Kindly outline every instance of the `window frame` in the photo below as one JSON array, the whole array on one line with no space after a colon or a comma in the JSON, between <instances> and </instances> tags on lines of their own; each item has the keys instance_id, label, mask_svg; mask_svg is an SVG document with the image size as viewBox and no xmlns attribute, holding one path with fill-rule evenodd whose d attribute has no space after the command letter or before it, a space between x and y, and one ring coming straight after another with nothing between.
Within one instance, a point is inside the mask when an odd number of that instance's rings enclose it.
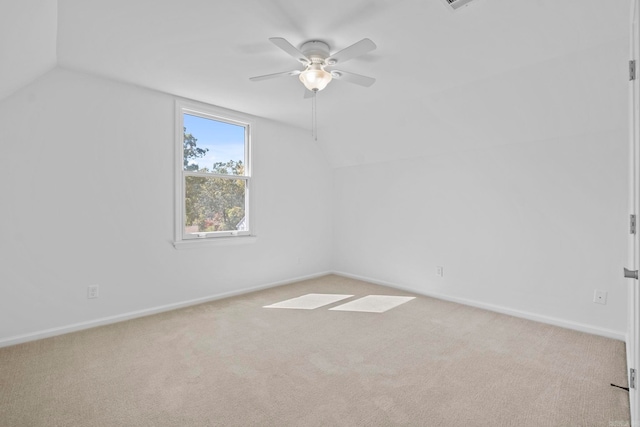
<instances>
[{"instance_id":1,"label":"window frame","mask_svg":"<svg viewBox=\"0 0 640 427\"><path fill-rule=\"evenodd\" d=\"M195 244L197 245L227 242L241 243L254 241L256 236L255 231L253 195L252 162L251 149L254 124L248 115L231 111L211 105L193 101L176 99L175 106L175 163L174 216L175 220L174 229L174 247L178 248L182 246ZM195 234L185 233L185 176L195 176L228 179L239 179L245 181L245 218L246 230L213 231ZM186 114L244 127L245 128L244 157L244 175L227 175L211 173L184 171L184 114Z\"/></svg>"}]
</instances>

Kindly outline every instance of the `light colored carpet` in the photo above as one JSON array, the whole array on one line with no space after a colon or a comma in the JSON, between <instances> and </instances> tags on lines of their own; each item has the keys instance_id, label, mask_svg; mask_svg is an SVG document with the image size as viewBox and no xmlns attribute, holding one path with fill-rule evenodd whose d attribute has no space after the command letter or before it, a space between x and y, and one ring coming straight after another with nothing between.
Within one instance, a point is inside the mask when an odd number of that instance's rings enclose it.
<instances>
[{"instance_id":1,"label":"light colored carpet","mask_svg":"<svg viewBox=\"0 0 640 427\"><path fill-rule=\"evenodd\" d=\"M355 299L370 295L416 296L408 293L336 276L325 277L107 326L0 349L0 426L509 426L598 426L625 425L629 422L628 392L610 386L610 382L626 386L625 343L421 296L383 313L370 313L328 310L351 299L312 310L268 309L262 307L310 293L353 294Z\"/></svg>"}]
</instances>

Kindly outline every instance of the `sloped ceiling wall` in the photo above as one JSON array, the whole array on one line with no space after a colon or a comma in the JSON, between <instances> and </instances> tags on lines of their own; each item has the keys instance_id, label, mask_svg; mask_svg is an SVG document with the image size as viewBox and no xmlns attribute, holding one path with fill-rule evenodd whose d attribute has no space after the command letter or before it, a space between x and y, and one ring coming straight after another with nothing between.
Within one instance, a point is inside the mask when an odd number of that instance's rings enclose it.
<instances>
[{"instance_id":1,"label":"sloped ceiling wall","mask_svg":"<svg viewBox=\"0 0 640 427\"><path fill-rule=\"evenodd\" d=\"M608 85L617 69L623 80L616 86L624 88L625 61L614 67L614 52L625 51L628 37L629 1L576 0L558 1L478 0L458 13L449 12L439 0L294 1L276 0L160 2L150 0L101 2L81 0L60 0L58 58L62 66L94 73L264 117L306 129L311 127L311 105L296 77L251 83L250 76L295 69L299 64L267 40L281 35L297 46L309 39L326 40L335 51L368 36L379 46L377 50L343 64L342 69L376 77L377 81L370 89L336 81L318 95L318 142L334 167L389 161L449 150L484 141L519 143L553 135L583 132L582 125L610 127L612 119ZM556 120L556 111L562 111L566 120ZM535 125L530 117L537 115L542 126ZM488 97L500 100L489 105L484 102ZM598 115L598 124L586 119ZM534 136L525 131L535 127Z\"/></svg>"},{"instance_id":2,"label":"sloped ceiling wall","mask_svg":"<svg viewBox=\"0 0 640 427\"><path fill-rule=\"evenodd\" d=\"M490 76L485 78L425 95L407 96L397 108L373 108L369 110L370 120L366 126L326 129L322 135L331 142L324 144L334 165L338 167L374 163L473 150L508 144L526 144L561 137L616 130L625 132L627 125L627 74L628 44L625 37L605 44ZM334 138L341 140L340 144L334 143Z\"/></svg>"},{"instance_id":3,"label":"sloped ceiling wall","mask_svg":"<svg viewBox=\"0 0 640 427\"><path fill-rule=\"evenodd\" d=\"M625 117L613 103L624 89L625 62L619 59L626 54L629 8L628 1L585 0L518 2L507 0L478 0L460 12L451 13L438 0L358 1L327 0L323 2L274 0L162 2L148 0L103 2L78 0L3 2L0 17L0 63L9 65L0 68L0 99L57 65L218 105L308 129L311 122L311 106L296 78L250 83L249 76L297 68L295 60L267 41L269 37L283 36L297 46L309 38L327 41L335 51L367 36L376 42L379 49L342 65L345 70L377 77L376 85L366 89L343 82L334 82L318 96L319 141L308 142L320 145L334 167L391 161L476 147L480 144L520 143L592 130L607 130L624 126Z\"/></svg>"},{"instance_id":4,"label":"sloped ceiling wall","mask_svg":"<svg viewBox=\"0 0 640 427\"><path fill-rule=\"evenodd\" d=\"M3 1L0 7L0 65L0 100L52 69L56 64L57 16L58 5L56 0L22 0L18 1Z\"/></svg>"}]
</instances>

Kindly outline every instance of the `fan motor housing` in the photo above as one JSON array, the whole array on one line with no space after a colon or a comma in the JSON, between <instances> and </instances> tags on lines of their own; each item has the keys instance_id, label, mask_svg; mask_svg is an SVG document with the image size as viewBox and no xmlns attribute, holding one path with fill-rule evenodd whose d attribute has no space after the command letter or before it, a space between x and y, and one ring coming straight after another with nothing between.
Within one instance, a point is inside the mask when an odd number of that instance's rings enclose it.
<instances>
[{"instance_id":1,"label":"fan motor housing","mask_svg":"<svg viewBox=\"0 0 640 427\"><path fill-rule=\"evenodd\" d=\"M301 45L300 50L306 57L310 59L314 62L322 62L330 56L330 49L328 44L321 41L316 40L312 40L306 42Z\"/></svg>"}]
</instances>

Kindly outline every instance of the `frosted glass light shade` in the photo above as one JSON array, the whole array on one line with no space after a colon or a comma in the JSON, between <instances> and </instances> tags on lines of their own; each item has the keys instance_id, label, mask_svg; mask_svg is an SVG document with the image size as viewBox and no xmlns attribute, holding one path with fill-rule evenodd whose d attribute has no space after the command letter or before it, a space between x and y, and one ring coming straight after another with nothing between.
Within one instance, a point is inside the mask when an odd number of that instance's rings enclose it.
<instances>
[{"instance_id":1,"label":"frosted glass light shade","mask_svg":"<svg viewBox=\"0 0 640 427\"><path fill-rule=\"evenodd\" d=\"M306 88L312 91L319 91L324 89L332 79L332 77L330 73L322 69L321 64L311 64L306 70L302 72L299 76L300 81L304 84Z\"/></svg>"}]
</instances>

